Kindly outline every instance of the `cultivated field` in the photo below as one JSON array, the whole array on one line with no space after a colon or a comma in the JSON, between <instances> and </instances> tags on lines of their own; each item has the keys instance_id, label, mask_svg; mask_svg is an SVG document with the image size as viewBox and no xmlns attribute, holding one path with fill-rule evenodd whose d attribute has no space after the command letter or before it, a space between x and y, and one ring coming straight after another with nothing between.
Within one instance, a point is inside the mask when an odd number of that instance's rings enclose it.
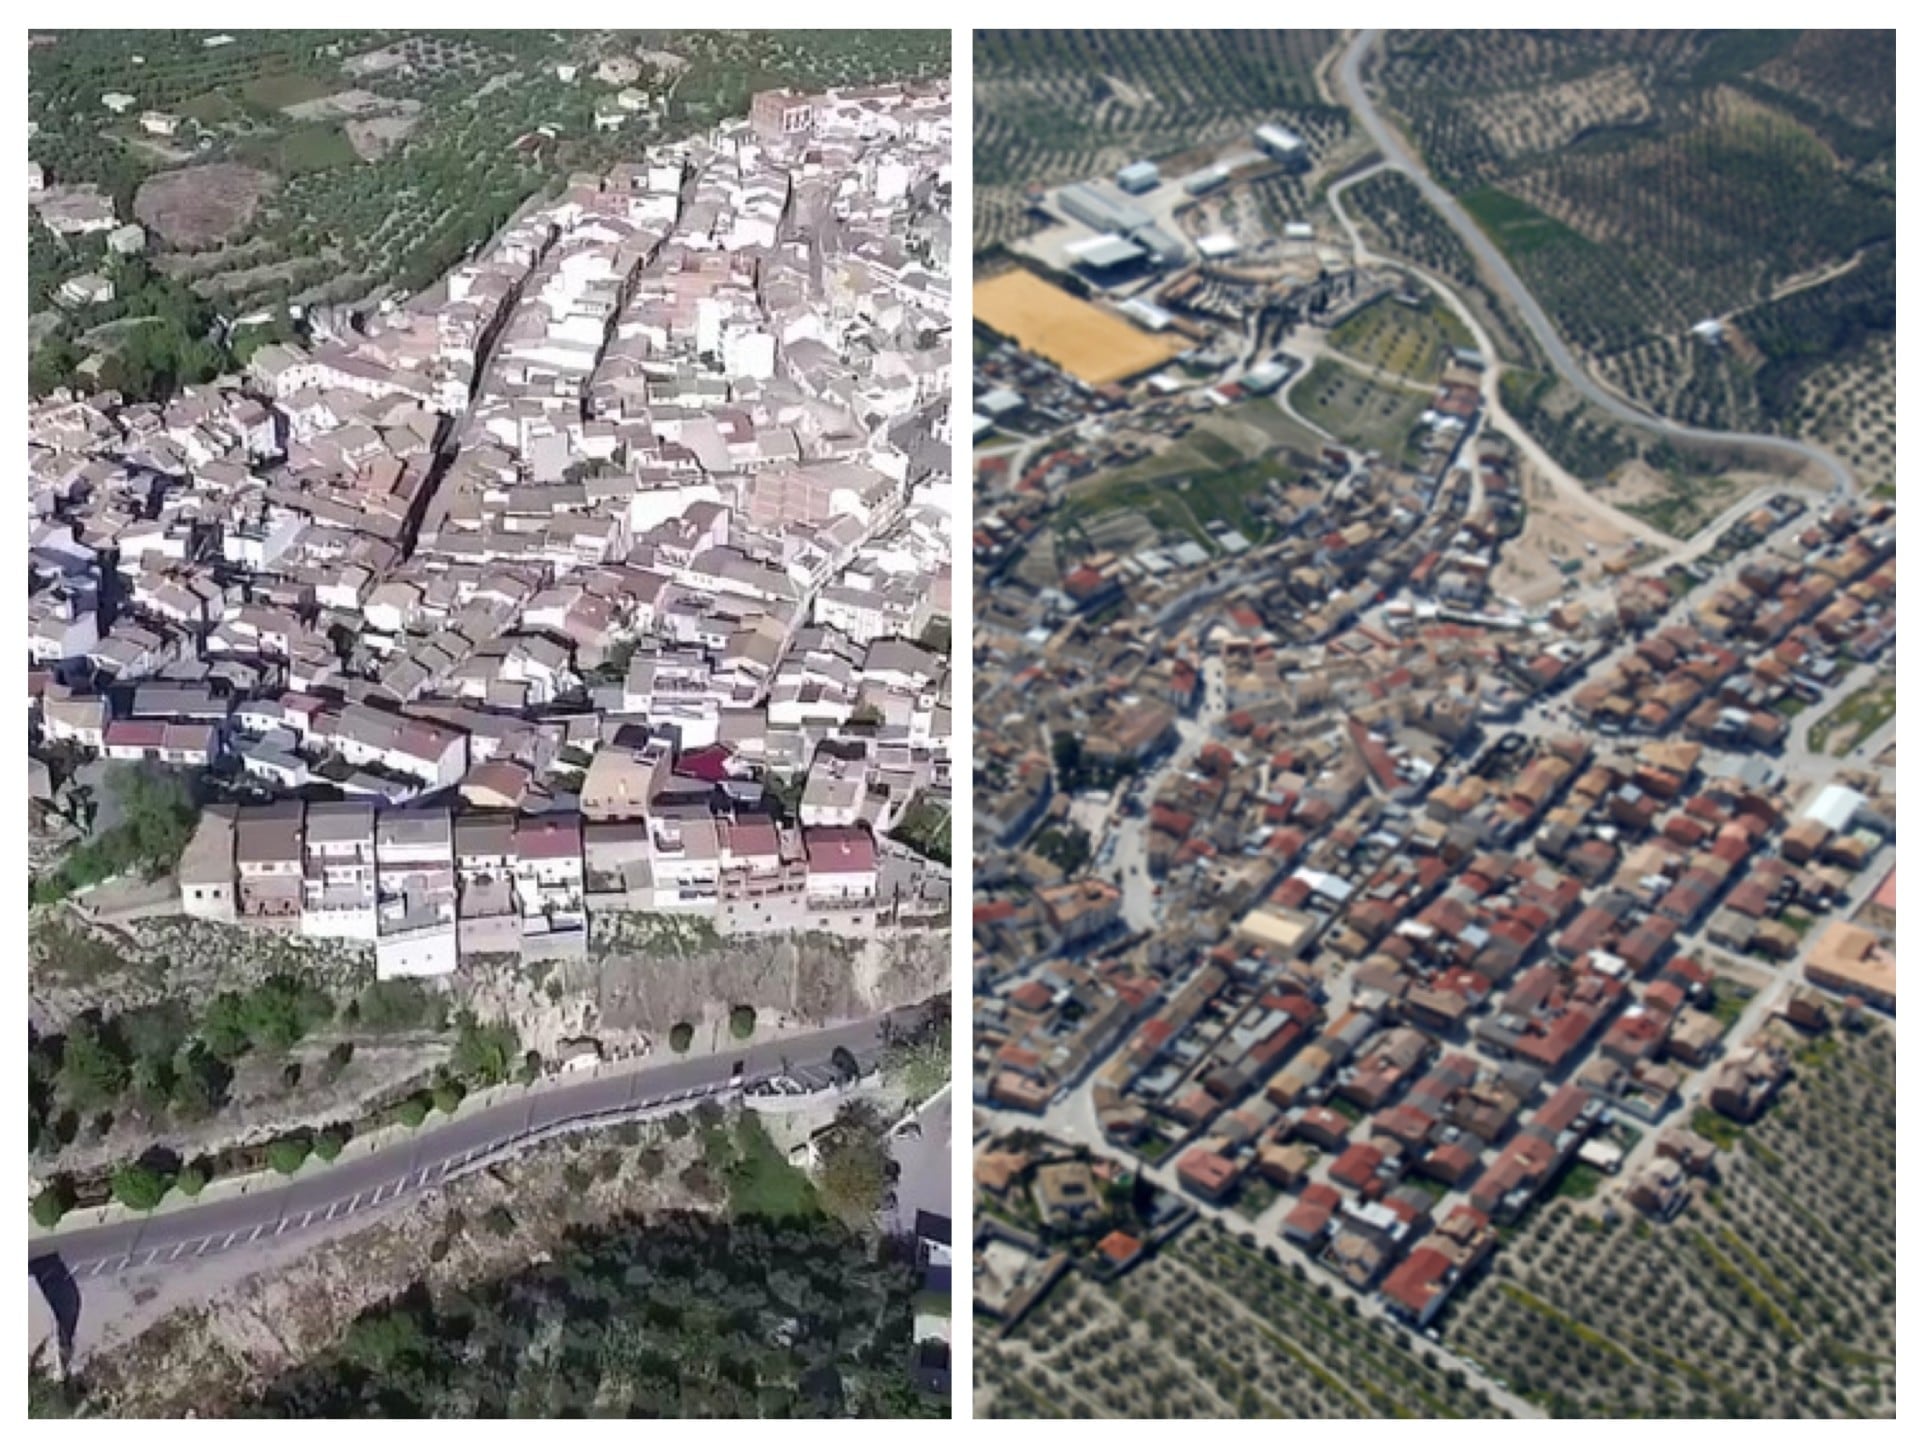
<instances>
[{"instance_id":1,"label":"cultivated field","mask_svg":"<svg viewBox=\"0 0 1920 1441\"><path fill-rule=\"evenodd\" d=\"M1290 390L1289 401L1301 417L1358 449L1396 458L1404 456L1411 433L1421 413L1427 408L1433 393L1362 375L1337 360L1324 357Z\"/></svg>"},{"instance_id":2,"label":"cultivated field","mask_svg":"<svg viewBox=\"0 0 1920 1441\"><path fill-rule=\"evenodd\" d=\"M1685 421L1713 428L1777 428L1804 435L1812 418L1796 398L1800 384L1828 362L1858 357L1872 336L1892 333L1892 41L1887 32L1511 32L1394 32L1380 76L1390 103L1406 122L1430 167L1507 253L1568 340L1630 396ZM1689 334L1696 321L1732 318L1746 348L1714 349Z\"/></svg>"},{"instance_id":3,"label":"cultivated field","mask_svg":"<svg viewBox=\"0 0 1920 1441\"><path fill-rule=\"evenodd\" d=\"M1380 369L1419 384L1430 384L1437 380L1453 349L1472 345L1467 329L1448 308L1435 304L1420 310L1385 298L1343 321L1328 334L1329 343L1343 355L1370 369Z\"/></svg>"},{"instance_id":4,"label":"cultivated field","mask_svg":"<svg viewBox=\"0 0 1920 1441\"><path fill-rule=\"evenodd\" d=\"M1167 1251L1107 1287L1069 1274L1008 1339L979 1334L975 1414L990 1417L1324 1418L1491 1417L1502 1415L1476 1387L1411 1355L1398 1329L1363 1319L1298 1259L1269 1259L1198 1223Z\"/></svg>"},{"instance_id":5,"label":"cultivated field","mask_svg":"<svg viewBox=\"0 0 1920 1441\"><path fill-rule=\"evenodd\" d=\"M1637 1219L1630 1209L1608 1226L1588 1207L1552 1202L1520 1226L1484 1274L1442 1314L1443 1339L1557 1416L1890 1417L1894 1411L1894 1040L1890 1029L1875 1022L1868 1033L1797 1042L1796 1075L1776 1107L1752 1127L1713 1127L1730 1140L1718 1161L1724 1178L1676 1221L1662 1227Z\"/></svg>"},{"instance_id":6,"label":"cultivated field","mask_svg":"<svg viewBox=\"0 0 1920 1441\"><path fill-rule=\"evenodd\" d=\"M1113 314L1076 297L1024 269L1017 268L975 285L974 318L994 331L1091 385L1103 385L1137 376L1167 362L1185 348L1185 342L1151 335Z\"/></svg>"},{"instance_id":7,"label":"cultivated field","mask_svg":"<svg viewBox=\"0 0 1920 1441\"><path fill-rule=\"evenodd\" d=\"M164 268L228 304L360 299L384 287L421 290L546 186L642 153L648 142L690 134L741 110L752 91L783 84L811 87L948 73L951 43L946 31L618 32L507 30L436 33L288 30L235 32L231 43L208 47L204 32L95 30L52 33L29 50L30 112L40 128L28 149L54 182L95 183L116 197L122 215L152 218ZM47 258L55 281L98 264L96 240ZM618 129L601 129L594 121L628 87L646 98ZM172 135L148 135L136 121L148 109L174 118ZM103 108L101 96L118 90L134 98L124 117Z\"/></svg>"},{"instance_id":8,"label":"cultivated field","mask_svg":"<svg viewBox=\"0 0 1920 1441\"><path fill-rule=\"evenodd\" d=\"M1532 363L1536 352L1529 332L1507 314L1507 308L1482 287L1474 260L1456 234L1430 206L1410 179L1395 171L1380 171L1352 185L1343 193L1342 202L1373 250L1408 262L1447 280L1480 317L1501 356Z\"/></svg>"}]
</instances>

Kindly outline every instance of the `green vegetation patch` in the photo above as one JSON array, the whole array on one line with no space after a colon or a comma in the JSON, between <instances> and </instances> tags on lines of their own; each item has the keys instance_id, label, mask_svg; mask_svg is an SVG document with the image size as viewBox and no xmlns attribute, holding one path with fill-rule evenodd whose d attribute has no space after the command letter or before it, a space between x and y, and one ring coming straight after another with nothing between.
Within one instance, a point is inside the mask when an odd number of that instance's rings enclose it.
<instances>
[{"instance_id":1,"label":"green vegetation patch","mask_svg":"<svg viewBox=\"0 0 1920 1441\"><path fill-rule=\"evenodd\" d=\"M641 1225L573 1232L549 1259L441 1300L423 1286L357 1317L338 1344L247 1398L208 1398L220 1412L257 1416L902 1417L939 1415L944 1405L911 1385L912 1318L918 1284L912 1268L873 1254L865 1241L820 1218L743 1215L724 1222L691 1213L664 1213ZM500 1230L512 1231L514 1218L502 1211Z\"/></svg>"},{"instance_id":2,"label":"green vegetation patch","mask_svg":"<svg viewBox=\"0 0 1920 1441\"><path fill-rule=\"evenodd\" d=\"M1056 523L1064 529L1082 528L1099 517L1121 510L1141 514L1166 537L1188 537L1214 552L1219 546L1205 528L1209 522L1223 523L1257 544L1268 537L1268 525L1254 510L1251 503L1271 482L1291 483L1298 473L1275 458L1241 461L1240 452L1221 437L1197 430L1163 454L1074 486L1057 514Z\"/></svg>"},{"instance_id":3,"label":"green vegetation patch","mask_svg":"<svg viewBox=\"0 0 1920 1441\"><path fill-rule=\"evenodd\" d=\"M241 92L251 104L270 110L279 110L321 99L348 87L343 79L289 71L261 75L247 82Z\"/></svg>"},{"instance_id":4,"label":"green vegetation patch","mask_svg":"<svg viewBox=\"0 0 1920 1441\"><path fill-rule=\"evenodd\" d=\"M113 771L109 782L121 805L121 818L116 826L72 851L57 870L32 882L32 898L36 905L54 901L81 889L124 874L156 879L174 870L197 824L197 807L190 781L182 774L150 766L131 766Z\"/></svg>"},{"instance_id":5,"label":"green vegetation patch","mask_svg":"<svg viewBox=\"0 0 1920 1441\"><path fill-rule=\"evenodd\" d=\"M1433 398L1431 394L1363 376L1331 357L1322 357L1290 392L1290 402L1302 418L1326 431L1342 444L1400 459L1407 458L1411 434Z\"/></svg>"},{"instance_id":6,"label":"green vegetation patch","mask_svg":"<svg viewBox=\"0 0 1920 1441\"><path fill-rule=\"evenodd\" d=\"M1807 743L1812 752L1824 754L1835 736L1844 730L1851 732L1851 740L1856 744L1871 736L1895 716L1896 708L1896 689L1892 681L1881 684L1870 685L1852 693L1809 728Z\"/></svg>"},{"instance_id":7,"label":"green vegetation patch","mask_svg":"<svg viewBox=\"0 0 1920 1441\"><path fill-rule=\"evenodd\" d=\"M1698 1106L1690 1119L1690 1128L1696 1133L1710 1140L1722 1150L1730 1150L1737 1146L1745 1130L1738 1123L1716 1111L1704 1106Z\"/></svg>"},{"instance_id":8,"label":"green vegetation patch","mask_svg":"<svg viewBox=\"0 0 1920 1441\"><path fill-rule=\"evenodd\" d=\"M1586 1200L1596 1195L1604 1178L1604 1173L1594 1166L1584 1161L1579 1161L1564 1169L1556 1180L1549 1197L1562 1197L1574 1200Z\"/></svg>"},{"instance_id":9,"label":"green vegetation patch","mask_svg":"<svg viewBox=\"0 0 1920 1441\"><path fill-rule=\"evenodd\" d=\"M942 865L950 865L952 861L951 841L952 813L950 808L924 796L916 797L890 833L892 837L924 856Z\"/></svg>"},{"instance_id":10,"label":"green vegetation patch","mask_svg":"<svg viewBox=\"0 0 1920 1441\"><path fill-rule=\"evenodd\" d=\"M240 158L271 169L284 176L300 176L358 164L359 156L341 127L327 124L307 124L292 128L269 140L249 142L239 148Z\"/></svg>"},{"instance_id":11,"label":"green vegetation patch","mask_svg":"<svg viewBox=\"0 0 1920 1441\"><path fill-rule=\"evenodd\" d=\"M819 1197L807 1176L788 1162L752 1112L742 1111L732 1131L731 1158L726 1172L730 1213L736 1217L757 1216L771 1218L819 1216L821 1209Z\"/></svg>"},{"instance_id":12,"label":"green vegetation patch","mask_svg":"<svg viewBox=\"0 0 1920 1441\"><path fill-rule=\"evenodd\" d=\"M1483 186L1470 191L1460 197L1462 205L1480 227L1510 257L1520 257L1555 246L1584 247L1592 243L1575 230L1515 196L1494 186Z\"/></svg>"},{"instance_id":13,"label":"green vegetation patch","mask_svg":"<svg viewBox=\"0 0 1920 1441\"><path fill-rule=\"evenodd\" d=\"M1421 309L1384 297L1338 324L1327 337L1335 349L1363 366L1380 369L1418 384L1431 384L1440 376L1453 349L1471 346L1471 338L1463 323L1445 306L1432 299Z\"/></svg>"}]
</instances>

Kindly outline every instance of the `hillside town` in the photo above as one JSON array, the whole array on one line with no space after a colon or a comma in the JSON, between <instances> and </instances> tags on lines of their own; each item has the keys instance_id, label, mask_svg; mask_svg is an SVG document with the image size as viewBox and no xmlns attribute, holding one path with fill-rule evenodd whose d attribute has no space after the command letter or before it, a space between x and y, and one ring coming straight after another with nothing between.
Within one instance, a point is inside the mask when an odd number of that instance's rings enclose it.
<instances>
[{"instance_id":1,"label":"hillside town","mask_svg":"<svg viewBox=\"0 0 1920 1441\"><path fill-rule=\"evenodd\" d=\"M1260 242L1286 274L1257 280L1175 253L1132 197L1161 183L1150 165L1117 173L1128 200L1089 205L1090 184L1043 197L1068 223L1024 244L1035 255L1080 224L1133 235L1130 247L1069 246L1059 271L1117 267L1160 288L1147 319L1117 279L1096 276L1082 305L1173 343L1141 351L1125 375L1087 377L1070 345L989 295L976 338L974 1088L977 1310L1009 1331L1068 1273L1113 1281L1200 1217L1272 1257L1309 1259L1368 1315L1404 1322L1418 1347L1453 1293L1485 1271L1502 1233L1551 1196L1579 1197L1596 1225L1669 1221L1712 1182L1714 1115L1752 1122L1786 1083L1805 1037L1893 1009L1895 509L1890 499L1786 486L1751 488L1684 540L1625 538L1563 550L1550 587L1515 587L1505 563L1537 524L1523 479L1539 460L1501 427L1484 349L1456 342L1433 367L1409 426L1386 445L1366 434L1312 436L1286 394L1337 334L1416 333L1435 297L1335 246ZM1281 437L1270 460L1214 459L1251 425ZM1194 235L1194 201L1225 178L1173 196ZM1209 316L1193 300L1230 294L1245 302Z\"/></svg>"},{"instance_id":2,"label":"hillside town","mask_svg":"<svg viewBox=\"0 0 1920 1441\"><path fill-rule=\"evenodd\" d=\"M372 946L380 977L447 975L472 956L584 955L597 913L635 911L699 916L722 932L818 929L855 934L949 910L945 820L951 804L951 100L941 82L754 96L748 116L545 195L432 289L353 320L315 314L306 341L262 346L242 373L149 404L61 391L29 407L31 793L44 875L107 810L114 768L159 767L191 776L202 811L173 878L126 876L65 890L97 915L167 913Z\"/></svg>"}]
</instances>

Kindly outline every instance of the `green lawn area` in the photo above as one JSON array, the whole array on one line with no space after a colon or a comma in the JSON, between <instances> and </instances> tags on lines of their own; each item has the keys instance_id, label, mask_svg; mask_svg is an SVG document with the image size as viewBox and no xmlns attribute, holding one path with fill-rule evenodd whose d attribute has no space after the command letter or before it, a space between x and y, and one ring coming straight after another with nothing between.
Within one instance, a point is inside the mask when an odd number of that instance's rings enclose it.
<instances>
[{"instance_id":1,"label":"green lawn area","mask_svg":"<svg viewBox=\"0 0 1920 1441\"><path fill-rule=\"evenodd\" d=\"M1365 378L1338 361L1323 356L1291 392L1290 400L1302 418L1322 428L1343 444L1393 457L1402 457L1419 416L1427 407L1431 397Z\"/></svg>"},{"instance_id":2,"label":"green lawn area","mask_svg":"<svg viewBox=\"0 0 1920 1441\"><path fill-rule=\"evenodd\" d=\"M1438 378L1453 348L1470 344L1470 337L1460 320L1438 301L1430 300L1426 309L1416 309L1388 297L1381 299L1337 325L1328 336L1331 343L1341 353L1368 367L1377 367L1421 384L1430 384Z\"/></svg>"},{"instance_id":3,"label":"green lawn area","mask_svg":"<svg viewBox=\"0 0 1920 1441\"><path fill-rule=\"evenodd\" d=\"M1508 256L1516 257L1557 244L1569 244L1584 247L1591 243L1576 231L1518 198L1496 187L1484 186L1461 195L1461 203L1475 221Z\"/></svg>"},{"instance_id":4,"label":"green lawn area","mask_svg":"<svg viewBox=\"0 0 1920 1441\"><path fill-rule=\"evenodd\" d=\"M1234 407L1223 413L1226 417L1243 422L1256 428L1266 435L1275 447L1290 448L1310 457L1317 457L1327 442L1323 437L1304 426L1273 399L1264 397Z\"/></svg>"},{"instance_id":5,"label":"green lawn area","mask_svg":"<svg viewBox=\"0 0 1920 1441\"><path fill-rule=\"evenodd\" d=\"M242 87L242 94L251 103L266 109L279 110L291 105L301 104L322 98L349 87L339 80L291 72L284 72L253 78Z\"/></svg>"},{"instance_id":6,"label":"green lawn area","mask_svg":"<svg viewBox=\"0 0 1920 1441\"><path fill-rule=\"evenodd\" d=\"M1249 510L1248 501L1275 478L1292 479L1296 473L1270 458L1235 464L1221 470L1210 457L1217 455L1236 462L1239 453L1222 438L1197 432L1168 453L1084 483L1073 490L1060 509L1059 524L1071 527L1118 508L1137 511L1165 535L1190 537L1210 550L1217 548L1204 528L1209 521L1221 521L1257 544L1266 538L1266 524ZM1185 446L1189 463L1183 466L1169 459Z\"/></svg>"},{"instance_id":7,"label":"green lawn area","mask_svg":"<svg viewBox=\"0 0 1920 1441\"><path fill-rule=\"evenodd\" d=\"M1724 1150L1730 1150L1737 1144L1744 1131L1738 1123L1705 1106L1695 1108L1690 1124L1693 1131L1705 1137Z\"/></svg>"},{"instance_id":8,"label":"green lawn area","mask_svg":"<svg viewBox=\"0 0 1920 1441\"><path fill-rule=\"evenodd\" d=\"M1740 1017L1753 993L1749 988L1739 986L1723 976L1712 981L1711 989L1714 999L1713 1015L1730 1029Z\"/></svg>"},{"instance_id":9,"label":"green lawn area","mask_svg":"<svg viewBox=\"0 0 1920 1441\"><path fill-rule=\"evenodd\" d=\"M1852 731L1851 742L1856 743L1870 736L1895 715L1895 686L1891 682L1865 687L1849 696L1812 726L1808 733L1808 744L1811 751L1824 754L1834 736L1844 728Z\"/></svg>"},{"instance_id":10,"label":"green lawn area","mask_svg":"<svg viewBox=\"0 0 1920 1441\"><path fill-rule=\"evenodd\" d=\"M359 164L359 156L342 130L334 125L314 124L295 127L279 136L250 142L240 148L242 157L272 169L283 176L294 176Z\"/></svg>"},{"instance_id":11,"label":"green lawn area","mask_svg":"<svg viewBox=\"0 0 1920 1441\"><path fill-rule=\"evenodd\" d=\"M209 127L214 127L241 119L243 112L231 94L225 91L211 91L188 100L177 107L181 115Z\"/></svg>"},{"instance_id":12,"label":"green lawn area","mask_svg":"<svg viewBox=\"0 0 1920 1441\"><path fill-rule=\"evenodd\" d=\"M1269 1208L1280 1196L1280 1190L1262 1176L1250 1176L1242 1184L1234 1203L1236 1210L1249 1220L1255 1220Z\"/></svg>"},{"instance_id":13,"label":"green lawn area","mask_svg":"<svg viewBox=\"0 0 1920 1441\"><path fill-rule=\"evenodd\" d=\"M1597 1168L1581 1160L1563 1171L1553 1187L1550 1197L1564 1197L1577 1200L1589 1198L1596 1194L1604 1174Z\"/></svg>"},{"instance_id":14,"label":"green lawn area","mask_svg":"<svg viewBox=\"0 0 1920 1441\"><path fill-rule=\"evenodd\" d=\"M811 1181L782 1155L755 1117L744 1113L734 1131L733 1158L728 1171L730 1211L736 1216L750 1214L779 1218L817 1215L821 1209Z\"/></svg>"}]
</instances>

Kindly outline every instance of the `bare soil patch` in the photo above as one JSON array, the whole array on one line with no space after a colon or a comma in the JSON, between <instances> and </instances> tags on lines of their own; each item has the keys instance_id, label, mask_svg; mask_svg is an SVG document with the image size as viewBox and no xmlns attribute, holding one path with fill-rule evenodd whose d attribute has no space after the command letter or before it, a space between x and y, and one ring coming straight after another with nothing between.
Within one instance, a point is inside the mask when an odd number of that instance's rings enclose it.
<instances>
[{"instance_id":1,"label":"bare soil patch","mask_svg":"<svg viewBox=\"0 0 1920 1441\"><path fill-rule=\"evenodd\" d=\"M1500 561L1491 580L1496 592L1527 605L1547 601L1562 590L1565 574L1560 568L1563 562L1581 560L1581 575L1594 574L1611 559L1631 553L1632 537L1587 506L1571 503L1559 496L1554 483L1538 476L1529 467L1524 469L1522 482L1528 515L1521 535L1503 545ZM1650 558L1636 552L1635 560Z\"/></svg>"},{"instance_id":2,"label":"bare soil patch","mask_svg":"<svg viewBox=\"0 0 1920 1441\"><path fill-rule=\"evenodd\" d=\"M170 245L184 249L199 249L217 245L244 228L276 181L268 172L241 165L221 162L164 172L145 181L134 198L134 213Z\"/></svg>"},{"instance_id":3,"label":"bare soil patch","mask_svg":"<svg viewBox=\"0 0 1920 1441\"><path fill-rule=\"evenodd\" d=\"M367 119L351 119L344 124L344 132L361 160L377 160L390 148L411 133L417 125L419 117L415 114L398 114Z\"/></svg>"}]
</instances>

